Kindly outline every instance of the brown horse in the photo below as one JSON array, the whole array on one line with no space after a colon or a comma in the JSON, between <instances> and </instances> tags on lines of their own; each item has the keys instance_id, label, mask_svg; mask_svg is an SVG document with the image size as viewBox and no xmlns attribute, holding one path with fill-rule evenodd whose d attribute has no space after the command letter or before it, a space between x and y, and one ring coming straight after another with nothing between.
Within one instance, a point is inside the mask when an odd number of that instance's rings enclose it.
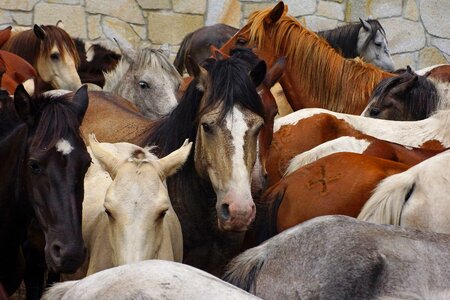
<instances>
[{"instance_id":1,"label":"brown horse","mask_svg":"<svg viewBox=\"0 0 450 300\"><path fill-rule=\"evenodd\" d=\"M23 83L32 78L32 80L26 83L25 86L26 90L33 95L34 89L34 80L37 76L35 69L25 60L19 56L4 50L0 50L0 64L3 70L4 68L4 73L0 82L0 88L7 91L9 94L13 95L15 90L18 85Z\"/></svg>"},{"instance_id":2,"label":"brown horse","mask_svg":"<svg viewBox=\"0 0 450 300\"><path fill-rule=\"evenodd\" d=\"M19 55L31 64L37 72L39 76L39 91L54 89L76 90L81 86L81 82L77 70L79 63L79 57L74 43L70 36L62 29L56 26L50 25L41 25L43 26L34 25L33 29L18 32L12 35L9 39L1 48L2 49Z\"/></svg>"},{"instance_id":3,"label":"brown horse","mask_svg":"<svg viewBox=\"0 0 450 300\"><path fill-rule=\"evenodd\" d=\"M283 2L279 2L274 8L255 12L251 15L248 22L237 34L224 45L223 49L228 51L235 46L256 46L258 56L266 61L270 67L278 56L287 56L286 70L280 81L289 103L296 110L307 107L321 107L336 111L354 114L360 114L367 104L370 94L377 83L384 78L393 76L393 74L382 71L373 65L365 63L358 59L345 59L337 52L323 39L313 32L306 29L294 18L286 15L287 9Z\"/></svg>"},{"instance_id":4,"label":"brown horse","mask_svg":"<svg viewBox=\"0 0 450 300\"><path fill-rule=\"evenodd\" d=\"M0 47L8 41L11 35L12 26L9 26L5 28L1 30L0 31Z\"/></svg>"}]
</instances>

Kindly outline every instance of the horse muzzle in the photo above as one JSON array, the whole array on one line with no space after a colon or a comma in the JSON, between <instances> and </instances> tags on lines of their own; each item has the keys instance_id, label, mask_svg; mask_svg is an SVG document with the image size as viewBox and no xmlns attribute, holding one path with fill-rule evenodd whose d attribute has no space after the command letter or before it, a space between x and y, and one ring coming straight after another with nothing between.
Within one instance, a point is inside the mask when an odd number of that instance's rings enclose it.
<instances>
[{"instance_id":1,"label":"horse muzzle","mask_svg":"<svg viewBox=\"0 0 450 300\"><path fill-rule=\"evenodd\" d=\"M45 246L45 254L47 265L50 270L54 272L61 273L73 273L81 266L85 259L87 251L85 246L83 242L79 243L75 243L65 244L57 240Z\"/></svg>"}]
</instances>

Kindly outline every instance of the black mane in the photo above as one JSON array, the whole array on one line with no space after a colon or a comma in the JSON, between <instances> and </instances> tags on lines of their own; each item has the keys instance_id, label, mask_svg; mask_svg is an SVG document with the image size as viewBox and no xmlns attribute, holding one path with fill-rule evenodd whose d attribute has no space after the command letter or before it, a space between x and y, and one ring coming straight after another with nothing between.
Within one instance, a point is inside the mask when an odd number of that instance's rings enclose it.
<instances>
[{"instance_id":1,"label":"black mane","mask_svg":"<svg viewBox=\"0 0 450 300\"><path fill-rule=\"evenodd\" d=\"M357 51L358 34L362 26L360 22L356 22L341 26L331 30L321 31L318 32L318 35L326 39L329 44L335 49L341 53L345 58L354 58L360 55ZM385 36L385 32L378 20L366 20L371 26L371 32L369 37L363 46L363 48L367 47L370 41L373 39L379 29Z\"/></svg>"}]
</instances>

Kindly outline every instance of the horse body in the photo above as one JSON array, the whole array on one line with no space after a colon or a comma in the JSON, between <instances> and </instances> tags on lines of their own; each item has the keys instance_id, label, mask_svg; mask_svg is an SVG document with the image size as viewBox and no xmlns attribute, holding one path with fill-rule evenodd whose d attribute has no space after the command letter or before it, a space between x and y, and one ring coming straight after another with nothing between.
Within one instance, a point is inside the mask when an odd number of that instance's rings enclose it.
<instances>
[{"instance_id":1,"label":"horse body","mask_svg":"<svg viewBox=\"0 0 450 300\"><path fill-rule=\"evenodd\" d=\"M87 275L109 268L148 259L163 259L182 262L182 237L180 224L171 204L164 182L165 178L178 170L183 164L189 154L192 143L186 144L176 151L159 160L146 149L127 143L119 143L115 144L99 143L90 138L90 146L92 150L93 164L88 171L85 182L87 192L83 206L83 237L87 245L89 256L89 265L87 271Z\"/></svg>"},{"instance_id":2,"label":"horse body","mask_svg":"<svg viewBox=\"0 0 450 300\"><path fill-rule=\"evenodd\" d=\"M10 95L13 95L16 88L19 84L24 84L26 89L30 94L34 93L34 80L37 76L35 69L26 61L19 56L4 50L0 50L0 59L2 64L5 71L2 76L0 83L0 88L8 91Z\"/></svg>"},{"instance_id":3,"label":"horse body","mask_svg":"<svg viewBox=\"0 0 450 300\"><path fill-rule=\"evenodd\" d=\"M271 66L275 59L280 56L287 56L286 70L280 81L287 98L293 109L296 110L307 107L321 107L341 112L360 114L366 105L373 88L382 79L394 75L382 71L371 64L367 64L358 59L353 60L345 59L332 49L326 41L301 26L299 22L294 18L287 16L283 2L279 2L273 10L269 9L253 13L250 17L248 23L231 39L222 48L228 50L235 46L256 46L258 56L263 59ZM347 89L350 81L353 88Z\"/></svg>"},{"instance_id":4,"label":"horse body","mask_svg":"<svg viewBox=\"0 0 450 300\"><path fill-rule=\"evenodd\" d=\"M108 91L127 99L136 105L142 114L154 120L158 119L167 114L178 104L176 96L181 80L180 76L172 64L168 59L170 54L168 51L146 48L136 51L123 45L121 47L123 56L114 70L105 74L105 82L104 91Z\"/></svg>"},{"instance_id":5,"label":"horse body","mask_svg":"<svg viewBox=\"0 0 450 300\"><path fill-rule=\"evenodd\" d=\"M82 85L76 69L79 63L79 58L74 43L68 34L62 29L56 26L49 25L47 26L41 26L35 25L33 29L21 31L11 36L9 39L0 49L9 51L20 56L30 63L38 73L39 77L45 84L40 86L50 89L57 89L76 90Z\"/></svg>"},{"instance_id":6,"label":"horse body","mask_svg":"<svg viewBox=\"0 0 450 300\"><path fill-rule=\"evenodd\" d=\"M281 233L257 247L248 250L232 260L229 265L225 280L264 299L308 299L312 298L335 299L369 299L385 297L401 297L412 294L422 295L424 288L443 290L448 287L450 275L448 248L450 244L449 236L430 232L408 231L403 229L367 223L343 216L327 216L311 220Z\"/></svg>"}]
</instances>

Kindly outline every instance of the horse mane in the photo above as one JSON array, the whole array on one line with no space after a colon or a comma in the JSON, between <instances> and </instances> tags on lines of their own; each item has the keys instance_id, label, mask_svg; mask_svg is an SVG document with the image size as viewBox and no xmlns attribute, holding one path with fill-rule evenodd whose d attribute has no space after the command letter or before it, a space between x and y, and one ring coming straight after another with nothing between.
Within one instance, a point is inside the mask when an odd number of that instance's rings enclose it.
<instances>
[{"instance_id":1,"label":"horse mane","mask_svg":"<svg viewBox=\"0 0 450 300\"><path fill-rule=\"evenodd\" d=\"M35 120L33 125L31 147L33 149L38 149L41 151L47 151L54 147L59 140L68 136L69 135L76 135L81 139L80 129L79 131L80 123L77 114L77 108L75 104L71 102L71 98L70 94L60 95L54 95L47 93L36 96L32 99L31 104Z\"/></svg>"},{"instance_id":2,"label":"horse mane","mask_svg":"<svg viewBox=\"0 0 450 300\"><path fill-rule=\"evenodd\" d=\"M3 49L16 54L22 57L35 67L39 54L43 57L49 57L53 46L56 45L63 59L66 51L74 58L77 69L80 63L80 59L74 42L67 32L57 26L49 25L42 25L41 28L46 32L46 36L42 41L37 37L32 29L21 31L14 35L7 41L3 47Z\"/></svg>"},{"instance_id":3,"label":"horse mane","mask_svg":"<svg viewBox=\"0 0 450 300\"><path fill-rule=\"evenodd\" d=\"M164 73L170 74L170 79L175 86L181 84L182 79L180 75L174 66L165 55L162 50L158 49L152 49L149 47L140 49L137 53L137 57L136 60L130 64L123 55L122 57L114 70L104 73L105 79L104 91L112 91L118 84L129 69L129 68L133 68L138 69L142 66L149 66L149 67L157 70L161 68Z\"/></svg>"},{"instance_id":4,"label":"horse mane","mask_svg":"<svg viewBox=\"0 0 450 300\"><path fill-rule=\"evenodd\" d=\"M316 34L326 39L329 44L340 53L343 57L348 58L354 58L360 55L357 50L357 45L359 33L362 26L361 22L355 22L330 30L320 31ZM380 30L384 36L385 32L378 20L370 19L366 21L371 25L371 30L370 35L363 45L363 48L366 48L370 42L375 36L378 30Z\"/></svg>"},{"instance_id":5,"label":"horse mane","mask_svg":"<svg viewBox=\"0 0 450 300\"><path fill-rule=\"evenodd\" d=\"M267 256L265 244L258 246L247 250L230 261L226 267L226 269L222 279L248 292L253 293L255 292L255 280L264 264Z\"/></svg>"},{"instance_id":6,"label":"horse mane","mask_svg":"<svg viewBox=\"0 0 450 300\"><path fill-rule=\"evenodd\" d=\"M330 110L341 112L348 108L349 102L358 106L363 100L366 104L368 90L372 90L375 85L382 79L391 75L373 65L365 62L358 58L354 59L345 59L322 38L315 33L305 28L294 18L287 15L285 10L282 16L271 29L273 47L275 56L286 56L288 67L299 71L302 85L308 93L314 96L321 106ZM250 29L250 42L255 43L258 48L262 48L265 38L266 30L265 19L271 11L271 7L251 14L247 25ZM340 102L339 99L350 99L347 103ZM350 83L353 88L347 88Z\"/></svg>"},{"instance_id":7,"label":"horse mane","mask_svg":"<svg viewBox=\"0 0 450 300\"><path fill-rule=\"evenodd\" d=\"M383 180L378 184L369 200L366 202L357 218L357 219L379 224L383 224L400 225L402 210L405 203L411 195L415 187L415 176L409 172L398 173Z\"/></svg>"},{"instance_id":8,"label":"horse mane","mask_svg":"<svg viewBox=\"0 0 450 300\"><path fill-rule=\"evenodd\" d=\"M255 240L255 244L258 245L269 239L277 234L277 217L278 211L283 199L286 190L278 191L277 192L276 185L275 186L266 191L262 197L263 201L258 201L256 204L257 213L256 214L256 218L254 222Z\"/></svg>"},{"instance_id":9,"label":"horse mane","mask_svg":"<svg viewBox=\"0 0 450 300\"><path fill-rule=\"evenodd\" d=\"M182 75L184 71L187 51L190 47L193 34L195 33L195 31L187 34L183 39L181 43L173 64L176 69L180 75Z\"/></svg>"}]
</instances>

